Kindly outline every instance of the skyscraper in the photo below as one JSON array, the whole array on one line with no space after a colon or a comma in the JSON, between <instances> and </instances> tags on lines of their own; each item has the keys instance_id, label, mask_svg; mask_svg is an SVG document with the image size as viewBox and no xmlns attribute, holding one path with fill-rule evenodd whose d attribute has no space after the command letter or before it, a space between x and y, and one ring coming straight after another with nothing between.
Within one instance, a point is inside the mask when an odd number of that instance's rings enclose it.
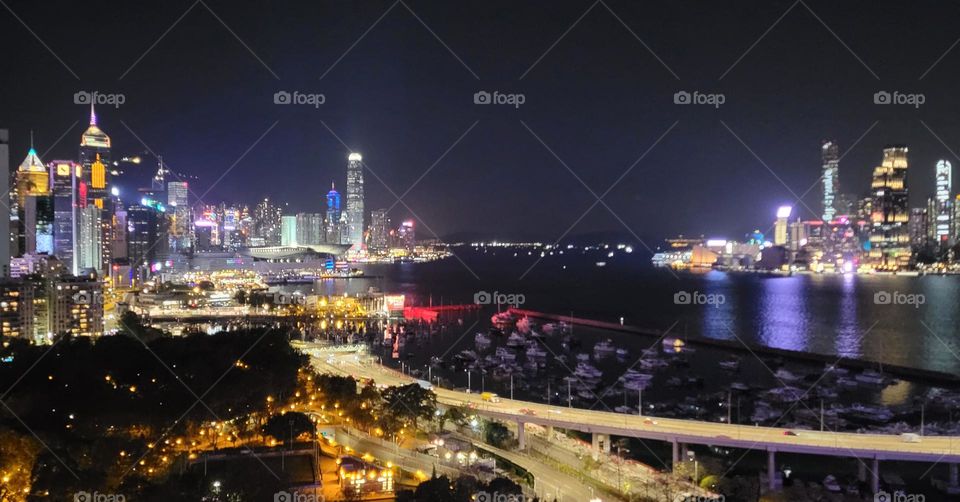
<instances>
[{"instance_id":1,"label":"skyscraper","mask_svg":"<svg viewBox=\"0 0 960 502\"><path fill-rule=\"evenodd\" d=\"M53 252L70 271L74 275L79 275L79 264L75 246L75 238L78 224L76 211L79 205L78 196L79 181L82 176L82 167L73 161L65 160L54 160L49 167L50 183L53 200L54 226L53 231L54 247Z\"/></svg>"},{"instance_id":2,"label":"skyscraper","mask_svg":"<svg viewBox=\"0 0 960 502\"><path fill-rule=\"evenodd\" d=\"M386 209L379 209L371 212L371 221L369 234L370 238L369 247L373 250L380 251L387 250L389 246L390 220Z\"/></svg>"},{"instance_id":3,"label":"skyscraper","mask_svg":"<svg viewBox=\"0 0 960 502\"><path fill-rule=\"evenodd\" d=\"M823 210L822 219L828 222L832 221L840 212L838 206L840 196L839 191L839 150L838 145L834 142L826 139L822 144L821 150L822 164L823 204Z\"/></svg>"},{"instance_id":4,"label":"skyscraper","mask_svg":"<svg viewBox=\"0 0 960 502\"><path fill-rule=\"evenodd\" d=\"M172 218L170 237L170 246L172 251L179 252L183 252L191 247L191 238L190 234L191 222L191 213L188 200L189 192L188 182L169 182L167 185L167 205Z\"/></svg>"},{"instance_id":5,"label":"skyscraper","mask_svg":"<svg viewBox=\"0 0 960 502\"><path fill-rule=\"evenodd\" d=\"M286 215L281 217L281 246L298 246L297 235L297 217L292 215Z\"/></svg>"},{"instance_id":6,"label":"skyscraper","mask_svg":"<svg viewBox=\"0 0 960 502\"><path fill-rule=\"evenodd\" d=\"M775 245L782 246L786 245L788 241L788 220L792 211L792 206L782 206L777 209L777 218L775 223L774 242Z\"/></svg>"},{"instance_id":7,"label":"skyscraper","mask_svg":"<svg viewBox=\"0 0 960 502\"><path fill-rule=\"evenodd\" d=\"M253 215L253 233L251 239L251 245L270 246L275 246L280 244L281 240L281 209L270 202L269 198L266 198L254 208Z\"/></svg>"},{"instance_id":8,"label":"skyscraper","mask_svg":"<svg viewBox=\"0 0 960 502\"><path fill-rule=\"evenodd\" d=\"M9 133L7 129L0 129L0 193L8 194L9 190L10 171L9 166ZM6 195L7 200L0 204L0 236L5 235L10 236L10 222L11 218L10 209L10 204L11 198ZM12 241L7 241L6 245L0 245L0 277L9 277L9 272Z\"/></svg>"},{"instance_id":9,"label":"skyscraper","mask_svg":"<svg viewBox=\"0 0 960 502\"><path fill-rule=\"evenodd\" d=\"M108 198L107 185L108 166L111 160L111 138L98 127L94 106L91 102L89 126L82 135L79 152L80 165L84 168L82 180L88 187L87 197L89 202L102 209L104 202Z\"/></svg>"},{"instance_id":10,"label":"skyscraper","mask_svg":"<svg viewBox=\"0 0 960 502\"><path fill-rule=\"evenodd\" d=\"M16 233L17 242L14 250L16 255L36 252L36 238L38 215L41 220L46 219L36 213L50 205L44 200L38 200L38 198L48 199L49 195L49 176L46 169L32 145L16 173L15 182L15 189L16 197L10 211L16 211L16 215L11 214L11 221L16 223L16 228L12 228Z\"/></svg>"},{"instance_id":11,"label":"skyscraper","mask_svg":"<svg viewBox=\"0 0 960 502\"><path fill-rule=\"evenodd\" d=\"M296 241L298 245L316 245L322 243L323 223L323 216L319 213L298 213L296 216Z\"/></svg>"},{"instance_id":12,"label":"skyscraper","mask_svg":"<svg viewBox=\"0 0 960 502\"><path fill-rule=\"evenodd\" d=\"M892 146L884 149L882 163L874 169L871 187L873 195L870 219L871 225L868 259L871 265L880 270L895 270L907 267L911 259L910 239L908 225L909 217L907 175L908 162L907 158L908 148L904 146Z\"/></svg>"},{"instance_id":13,"label":"skyscraper","mask_svg":"<svg viewBox=\"0 0 960 502\"><path fill-rule=\"evenodd\" d=\"M336 244L341 244L341 232L340 228L341 214L341 195L336 191L333 183L331 183L331 189L326 196L326 211L325 242Z\"/></svg>"},{"instance_id":14,"label":"skyscraper","mask_svg":"<svg viewBox=\"0 0 960 502\"><path fill-rule=\"evenodd\" d=\"M951 228L952 224L952 202L951 198L952 180L952 166L950 162L946 160L939 160L936 165L936 188L934 200L934 212L931 217L934 219L935 233L935 239L938 246L944 247L950 245L953 233Z\"/></svg>"},{"instance_id":15,"label":"skyscraper","mask_svg":"<svg viewBox=\"0 0 960 502\"><path fill-rule=\"evenodd\" d=\"M358 153L350 153L348 157L347 178L346 214L347 226L346 233L347 239L345 243L358 247L363 244L364 217L364 197L362 156Z\"/></svg>"},{"instance_id":16,"label":"skyscraper","mask_svg":"<svg viewBox=\"0 0 960 502\"><path fill-rule=\"evenodd\" d=\"M77 250L78 254L78 266L80 270L92 269L96 270L100 269L102 262L102 250L104 246L102 245L101 210L94 205L89 205L78 210L79 221L78 226L79 231L78 236Z\"/></svg>"}]
</instances>

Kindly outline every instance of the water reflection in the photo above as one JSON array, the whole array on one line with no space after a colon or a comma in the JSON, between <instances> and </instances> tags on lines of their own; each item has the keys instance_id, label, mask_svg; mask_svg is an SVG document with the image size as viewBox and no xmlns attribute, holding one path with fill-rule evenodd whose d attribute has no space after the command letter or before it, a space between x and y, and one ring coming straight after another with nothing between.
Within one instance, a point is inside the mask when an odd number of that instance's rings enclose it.
<instances>
[{"instance_id":1,"label":"water reflection","mask_svg":"<svg viewBox=\"0 0 960 502\"><path fill-rule=\"evenodd\" d=\"M862 338L870 334L861 335L861 328L858 323L858 312L856 280L856 276L847 274L842 277L841 295L839 305L839 319L836 330L837 335L835 349L837 355L847 357L860 357Z\"/></svg>"},{"instance_id":2,"label":"water reflection","mask_svg":"<svg viewBox=\"0 0 960 502\"><path fill-rule=\"evenodd\" d=\"M758 300L760 308L759 313L760 335L762 344L790 350L800 351L806 349L809 342L807 338L807 296L805 292L805 278L797 277L788 277L784 278L768 278L760 281L761 289Z\"/></svg>"}]
</instances>

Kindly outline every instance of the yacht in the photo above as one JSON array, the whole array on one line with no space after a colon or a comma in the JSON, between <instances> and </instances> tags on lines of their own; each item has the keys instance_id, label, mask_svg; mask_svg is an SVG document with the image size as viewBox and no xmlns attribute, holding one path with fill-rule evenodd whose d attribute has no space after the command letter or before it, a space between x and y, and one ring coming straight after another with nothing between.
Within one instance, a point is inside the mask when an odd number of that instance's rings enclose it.
<instances>
[{"instance_id":1,"label":"yacht","mask_svg":"<svg viewBox=\"0 0 960 502\"><path fill-rule=\"evenodd\" d=\"M503 347L498 347L495 352L495 357L499 358L501 361L508 362L512 362L516 360L516 354L513 352Z\"/></svg>"},{"instance_id":2,"label":"yacht","mask_svg":"<svg viewBox=\"0 0 960 502\"><path fill-rule=\"evenodd\" d=\"M491 341L490 337L482 333L477 333L475 336L475 344L479 347L486 347L490 345Z\"/></svg>"},{"instance_id":3,"label":"yacht","mask_svg":"<svg viewBox=\"0 0 960 502\"><path fill-rule=\"evenodd\" d=\"M534 344L528 344L526 351L526 356L529 358L547 358L547 351L542 348L538 345Z\"/></svg>"},{"instance_id":4,"label":"yacht","mask_svg":"<svg viewBox=\"0 0 960 502\"><path fill-rule=\"evenodd\" d=\"M505 344L510 347L516 347L523 346L526 342L524 336L517 332L513 332L508 338Z\"/></svg>"},{"instance_id":5,"label":"yacht","mask_svg":"<svg viewBox=\"0 0 960 502\"><path fill-rule=\"evenodd\" d=\"M719 366L724 370L729 371L738 371L741 363L740 359L736 358L734 359L727 360L719 362Z\"/></svg>"},{"instance_id":6,"label":"yacht","mask_svg":"<svg viewBox=\"0 0 960 502\"><path fill-rule=\"evenodd\" d=\"M589 363L581 361L577 364L574 375L584 380L599 380L602 376L602 372Z\"/></svg>"},{"instance_id":7,"label":"yacht","mask_svg":"<svg viewBox=\"0 0 960 502\"><path fill-rule=\"evenodd\" d=\"M616 350L611 340L607 339L596 344L593 349L594 355L598 358L607 357L613 354Z\"/></svg>"},{"instance_id":8,"label":"yacht","mask_svg":"<svg viewBox=\"0 0 960 502\"><path fill-rule=\"evenodd\" d=\"M861 373L854 376L854 379L862 383L874 385L880 385L885 383L885 379L882 373L871 369L867 369Z\"/></svg>"}]
</instances>

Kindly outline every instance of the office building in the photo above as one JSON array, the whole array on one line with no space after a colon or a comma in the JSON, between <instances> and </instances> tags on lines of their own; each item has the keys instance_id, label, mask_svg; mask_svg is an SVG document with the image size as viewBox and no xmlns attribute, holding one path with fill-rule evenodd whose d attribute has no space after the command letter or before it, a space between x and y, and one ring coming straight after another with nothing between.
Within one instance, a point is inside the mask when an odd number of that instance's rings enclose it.
<instances>
[{"instance_id":1,"label":"office building","mask_svg":"<svg viewBox=\"0 0 960 502\"><path fill-rule=\"evenodd\" d=\"M823 201L823 208L822 219L828 222L832 221L838 214L845 214L840 212L838 207L841 200L839 189L839 149L837 144L833 141L828 140L823 142L821 147L822 169Z\"/></svg>"},{"instance_id":2,"label":"office building","mask_svg":"<svg viewBox=\"0 0 960 502\"><path fill-rule=\"evenodd\" d=\"M281 246L298 246L297 237L297 217L291 215L281 216Z\"/></svg>"},{"instance_id":3,"label":"office building","mask_svg":"<svg viewBox=\"0 0 960 502\"><path fill-rule=\"evenodd\" d=\"M333 183L331 183L331 189L326 196L326 205L325 242L329 243L338 244L342 243L341 234L341 222L342 218L341 203L341 195L336 191Z\"/></svg>"},{"instance_id":4,"label":"office building","mask_svg":"<svg viewBox=\"0 0 960 502\"><path fill-rule=\"evenodd\" d=\"M78 266L81 271L94 270L101 270L102 262L102 251L104 247L102 241L101 209L92 204L78 209L79 229L76 249L78 253Z\"/></svg>"},{"instance_id":5,"label":"office building","mask_svg":"<svg viewBox=\"0 0 960 502\"><path fill-rule=\"evenodd\" d=\"M952 226L953 222L951 193L952 187L952 164L946 160L939 160L936 165L935 176L935 195L933 199L933 212L929 214L934 232L934 240L941 250L952 245L953 230Z\"/></svg>"},{"instance_id":6,"label":"office building","mask_svg":"<svg viewBox=\"0 0 960 502\"><path fill-rule=\"evenodd\" d=\"M0 278L0 334L4 337L32 337L34 329L33 324L34 319L33 306L33 286L29 281L10 278Z\"/></svg>"},{"instance_id":7,"label":"office building","mask_svg":"<svg viewBox=\"0 0 960 502\"><path fill-rule=\"evenodd\" d=\"M73 336L99 336L103 334L103 306L102 283L94 277L86 276L79 277L66 275L54 279L46 291L48 302L49 317L48 332L54 335L69 334Z\"/></svg>"},{"instance_id":8,"label":"office building","mask_svg":"<svg viewBox=\"0 0 960 502\"><path fill-rule=\"evenodd\" d=\"M928 216L929 208L911 208L908 223L908 232L910 239L910 245L914 251L920 250L926 247L927 243L931 241L931 234Z\"/></svg>"},{"instance_id":9,"label":"office building","mask_svg":"<svg viewBox=\"0 0 960 502\"><path fill-rule=\"evenodd\" d=\"M253 233L251 237L257 241L255 245L266 246L275 246L280 244L281 240L281 218L282 214L281 209L270 202L269 198L266 198L254 208L253 215Z\"/></svg>"},{"instance_id":10,"label":"office building","mask_svg":"<svg viewBox=\"0 0 960 502\"><path fill-rule=\"evenodd\" d=\"M792 211L792 206L782 206L778 208L776 215L777 217L775 223L774 244L780 246L785 246L788 241L788 221Z\"/></svg>"},{"instance_id":11,"label":"office building","mask_svg":"<svg viewBox=\"0 0 960 502\"><path fill-rule=\"evenodd\" d=\"M402 222L397 232L398 238L398 245L410 252L414 251L416 241L414 223L412 220L407 220Z\"/></svg>"},{"instance_id":12,"label":"office building","mask_svg":"<svg viewBox=\"0 0 960 502\"><path fill-rule=\"evenodd\" d=\"M109 195L107 189L107 179L109 172L109 165L111 161L111 138L98 127L94 106L91 102L89 125L81 137L79 153L79 162L82 167L82 180L87 186L87 202L97 206L102 209L105 201Z\"/></svg>"},{"instance_id":13,"label":"office building","mask_svg":"<svg viewBox=\"0 0 960 502\"><path fill-rule=\"evenodd\" d=\"M170 249L174 252L184 252L191 248L191 213L189 203L189 186L187 182L168 182L167 187L167 206L170 217Z\"/></svg>"},{"instance_id":14,"label":"office building","mask_svg":"<svg viewBox=\"0 0 960 502\"><path fill-rule=\"evenodd\" d=\"M79 273L78 262L75 258L75 241L74 237L77 233L77 223L76 210L78 206L78 187L83 168L78 164L68 160L57 160L49 164L50 183L53 201L53 210L54 220L53 225L54 255L62 261L74 275Z\"/></svg>"},{"instance_id":15,"label":"office building","mask_svg":"<svg viewBox=\"0 0 960 502\"><path fill-rule=\"evenodd\" d=\"M300 245L317 245L323 243L323 225L324 227L323 216L319 213L298 213L296 217L296 242Z\"/></svg>"},{"instance_id":16,"label":"office building","mask_svg":"<svg viewBox=\"0 0 960 502\"><path fill-rule=\"evenodd\" d=\"M363 243L364 217L364 189L362 157L359 153L350 153L348 157L346 206L345 210L347 227L346 232L347 241L342 243L360 247Z\"/></svg>"},{"instance_id":17,"label":"office building","mask_svg":"<svg viewBox=\"0 0 960 502\"><path fill-rule=\"evenodd\" d=\"M873 195L870 219L871 229L869 241L868 261L876 270L896 270L908 267L911 258L910 239L908 224L909 217L907 175L908 163L906 146L892 146L884 149L881 165L874 169L871 187Z\"/></svg>"},{"instance_id":18,"label":"office building","mask_svg":"<svg viewBox=\"0 0 960 502\"><path fill-rule=\"evenodd\" d=\"M386 251L390 245L389 239L390 239L391 222L386 209L379 209L371 212L371 219L369 235L369 246L372 251Z\"/></svg>"},{"instance_id":19,"label":"office building","mask_svg":"<svg viewBox=\"0 0 960 502\"><path fill-rule=\"evenodd\" d=\"M0 246L0 278L8 277L11 254L12 249L15 244L15 236L10 233L11 214L10 207L13 200L10 196L4 195L7 200L0 204L0 236L5 235L10 236L7 245ZM0 194L8 194L10 190L9 145L9 131L6 129L0 129Z\"/></svg>"}]
</instances>

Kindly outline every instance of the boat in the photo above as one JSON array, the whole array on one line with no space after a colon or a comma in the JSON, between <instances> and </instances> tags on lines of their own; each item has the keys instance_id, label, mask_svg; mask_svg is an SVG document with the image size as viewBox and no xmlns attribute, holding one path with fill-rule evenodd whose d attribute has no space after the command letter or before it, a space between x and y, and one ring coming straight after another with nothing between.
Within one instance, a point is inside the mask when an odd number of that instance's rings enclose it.
<instances>
[{"instance_id":1,"label":"boat","mask_svg":"<svg viewBox=\"0 0 960 502\"><path fill-rule=\"evenodd\" d=\"M577 361L584 362L588 362L590 359L590 355L586 353L578 353L576 356Z\"/></svg>"},{"instance_id":2,"label":"boat","mask_svg":"<svg viewBox=\"0 0 960 502\"><path fill-rule=\"evenodd\" d=\"M658 359L642 359L639 363L640 367L647 370L658 369L664 368L670 365L668 362Z\"/></svg>"},{"instance_id":3,"label":"boat","mask_svg":"<svg viewBox=\"0 0 960 502\"><path fill-rule=\"evenodd\" d=\"M586 362L581 361L577 365L574 371L574 375L584 380L599 380L602 376L602 372L592 365Z\"/></svg>"},{"instance_id":4,"label":"boat","mask_svg":"<svg viewBox=\"0 0 960 502\"><path fill-rule=\"evenodd\" d=\"M616 357L619 359L627 359L629 356L629 350L624 348L617 348L615 352Z\"/></svg>"},{"instance_id":5,"label":"boat","mask_svg":"<svg viewBox=\"0 0 960 502\"><path fill-rule=\"evenodd\" d=\"M746 392L750 390L749 386L743 383L739 382L733 382L730 386L731 390L742 392Z\"/></svg>"},{"instance_id":6,"label":"boat","mask_svg":"<svg viewBox=\"0 0 960 502\"><path fill-rule=\"evenodd\" d=\"M740 367L741 361L738 359L729 359L731 360L721 361L719 364L721 368L727 371L738 371Z\"/></svg>"},{"instance_id":7,"label":"boat","mask_svg":"<svg viewBox=\"0 0 960 502\"><path fill-rule=\"evenodd\" d=\"M548 352L542 348L538 345L534 344L528 344L526 351L526 356L529 358L546 358Z\"/></svg>"},{"instance_id":8,"label":"boat","mask_svg":"<svg viewBox=\"0 0 960 502\"><path fill-rule=\"evenodd\" d=\"M833 493L838 493L841 491L841 487L837 480L835 476L831 475L827 475L823 481L823 486L829 491Z\"/></svg>"},{"instance_id":9,"label":"boat","mask_svg":"<svg viewBox=\"0 0 960 502\"><path fill-rule=\"evenodd\" d=\"M596 358L608 357L613 354L616 350L613 344L611 339L607 339L596 344L593 349L594 354Z\"/></svg>"},{"instance_id":10,"label":"boat","mask_svg":"<svg viewBox=\"0 0 960 502\"><path fill-rule=\"evenodd\" d=\"M854 376L854 379L862 383L873 385L881 385L885 383L885 379L882 373L871 369L867 369L862 372Z\"/></svg>"},{"instance_id":11,"label":"boat","mask_svg":"<svg viewBox=\"0 0 960 502\"><path fill-rule=\"evenodd\" d=\"M475 336L475 344L479 347L485 347L491 345L491 340L488 336L483 333L477 333Z\"/></svg>"},{"instance_id":12,"label":"boat","mask_svg":"<svg viewBox=\"0 0 960 502\"><path fill-rule=\"evenodd\" d=\"M510 347L517 347L522 346L527 342L524 336L517 332L513 332L508 338L505 344Z\"/></svg>"},{"instance_id":13,"label":"boat","mask_svg":"<svg viewBox=\"0 0 960 502\"><path fill-rule=\"evenodd\" d=\"M626 373L618 379L623 385L625 389L634 390L639 390L647 387L653 378L653 375L639 372L629 368Z\"/></svg>"},{"instance_id":14,"label":"boat","mask_svg":"<svg viewBox=\"0 0 960 502\"><path fill-rule=\"evenodd\" d=\"M557 334L566 334L571 332L571 326L567 323L561 321L554 323L547 323L542 326L543 331L548 335Z\"/></svg>"},{"instance_id":15,"label":"boat","mask_svg":"<svg viewBox=\"0 0 960 502\"><path fill-rule=\"evenodd\" d=\"M786 383L796 382L802 378L801 376L795 374L784 368L779 368L774 374L774 376L783 382Z\"/></svg>"},{"instance_id":16,"label":"boat","mask_svg":"<svg viewBox=\"0 0 960 502\"><path fill-rule=\"evenodd\" d=\"M623 405L621 405L614 408L614 411L618 413L629 414L637 414L637 409L634 407L627 406Z\"/></svg>"},{"instance_id":17,"label":"boat","mask_svg":"<svg viewBox=\"0 0 960 502\"><path fill-rule=\"evenodd\" d=\"M503 347L498 347L496 350L494 355L502 361L506 362L510 362L515 361L516 357L515 353Z\"/></svg>"},{"instance_id":18,"label":"boat","mask_svg":"<svg viewBox=\"0 0 960 502\"><path fill-rule=\"evenodd\" d=\"M462 361L476 361L478 356L476 352L468 349L469 350L464 350L453 357L456 359Z\"/></svg>"}]
</instances>

